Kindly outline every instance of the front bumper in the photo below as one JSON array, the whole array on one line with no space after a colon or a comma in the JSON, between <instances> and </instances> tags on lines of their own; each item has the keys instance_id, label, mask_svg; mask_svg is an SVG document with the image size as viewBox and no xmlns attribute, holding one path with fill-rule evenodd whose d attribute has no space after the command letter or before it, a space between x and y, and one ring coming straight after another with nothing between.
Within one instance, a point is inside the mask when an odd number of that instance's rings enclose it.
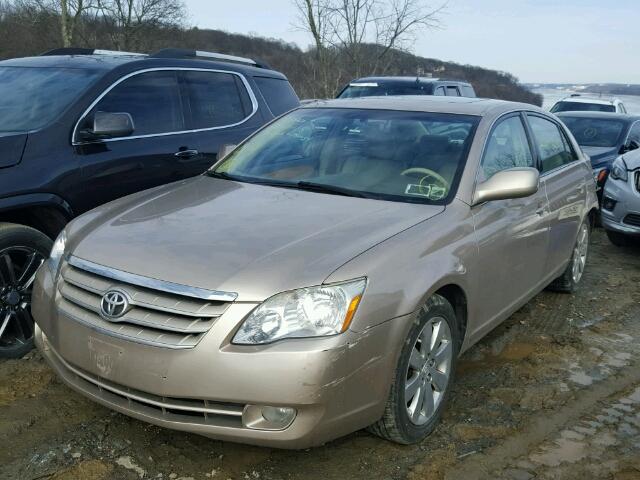
<instances>
[{"instance_id":1,"label":"front bumper","mask_svg":"<svg viewBox=\"0 0 640 480\"><path fill-rule=\"evenodd\" d=\"M34 287L32 312L37 323L35 342L48 363L71 388L112 409L141 420L164 427L200 434L217 439L284 448L305 448L320 444L364 427L374 422L382 415L402 339L411 320L405 317L386 322L361 334L349 331L341 335L324 338L287 340L264 346L240 346L231 344L230 339L238 324L255 305L238 303L231 305L195 347L177 350L142 344L96 331L62 314L57 307L60 297L48 268L44 266L39 270ZM243 423L243 413L248 405L293 407L297 413L291 424L282 430L263 430L250 428Z\"/></svg>"},{"instance_id":2,"label":"front bumper","mask_svg":"<svg viewBox=\"0 0 640 480\"><path fill-rule=\"evenodd\" d=\"M604 189L604 204L600 211L602 224L605 229L629 235L636 235L640 236L640 226L633 224L637 222L630 222L629 219L636 217L640 218L640 194L635 185L635 172L630 172L628 181L624 181L616 180L610 177L607 182ZM609 200L616 202L612 209L605 208Z\"/></svg>"}]
</instances>

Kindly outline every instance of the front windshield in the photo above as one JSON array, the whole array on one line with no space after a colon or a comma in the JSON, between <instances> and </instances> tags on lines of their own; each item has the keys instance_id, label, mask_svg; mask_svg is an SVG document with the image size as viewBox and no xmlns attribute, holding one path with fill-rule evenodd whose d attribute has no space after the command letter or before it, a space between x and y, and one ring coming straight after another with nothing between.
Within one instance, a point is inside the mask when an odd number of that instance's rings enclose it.
<instances>
[{"instance_id":1,"label":"front windshield","mask_svg":"<svg viewBox=\"0 0 640 480\"><path fill-rule=\"evenodd\" d=\"M463 115L378 110L305 108L296 110L279 119L232 152L230 156L209 171L210 175L243 181L269 184L293 188L311 189L334 193L397 201L440 204L448 203L454 194L479 117Z\"/></svg>"},{"instance_id":2,"label":"front windshield","mask_svg":"<svg viewBox=\"0 0 640 480\"><path fill-rule=\"evenodd\" d=\"M563 112L568 111L585 111L608 112L615 112L615 106L610 104L606 104L588 103L580 102L562 101L555 104L551 111L553 113Z\"/></svg>"},{"instance_id":3,"label":"front windshield","mask_svg":"<svg viewBox=\"0 0 640 480\"><path fill-rule=\"evenodd\" d=\"M374 96L407 95L429 95L433 94L433 85L417 83L397 84L382 84L372 83L370 84L351 84L340 94L338 98L354 98Z\"/></svg>"},{"instance_id":4,"label":"front windshield","mask_svg":"<svg viewBox=\"0 0 640 480\"><path fill-rule=\"evenodd\" d=\"M580 146L599 147L615 147L621 143L623 133L625 129L625 123L619 120L611 119L568 117L562 116L562 120L572 133L577 142Z\"/></svg>"},{"instance_id":5,"label":"front windshield","mask_svg":"<svg viewBox=\"0 0 640 480\"><path fill-rule=\"evenodd\" d=\"M98 75L98 71L82 69L58 68L10 67L0 67L0 133L25 132L38 129L53 121Z\"/></svg>"}]
</instances>

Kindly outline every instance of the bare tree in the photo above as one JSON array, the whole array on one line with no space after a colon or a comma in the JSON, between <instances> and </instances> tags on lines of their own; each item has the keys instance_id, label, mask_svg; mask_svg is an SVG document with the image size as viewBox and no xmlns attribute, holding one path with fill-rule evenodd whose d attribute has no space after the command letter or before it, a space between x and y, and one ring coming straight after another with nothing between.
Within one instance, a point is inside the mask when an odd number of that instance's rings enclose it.
<instances>
[{"instance_id":1,"label":"bare tree","mask_svg":"<svg viewBox=\"0 0 640 480\"><path fill-rule=\"evenodd\" d=\"M325 97L331 96L336 87L340 77L337 71L339 67L336 61L337 51L334 47L336 39L331 26L331 20L335 13L334 0L294 0L299 16L298 26L312 36L314 42L310 68L312 76L310 80L311 89L315 91L314 96Z\"/></svg>"},{"instance_id":2,"label":"bare tree","mask_svg":"<svg viewBox=\"0 0 640 480\"><path fill-rule=\"evenodd\" d=\"M186 15L185 6L181 0L97 0L103 18L113 29L114 35L113 42L118 49L127 50L145 47L144 32L152 28L180 26Z\"/></svg>"},{"instance_id":3,"label":"bare tree","mask_svg":"<svg viewBox=\"0 0 640 480\"><path fill-rule=\"evenodd\" d=\"M298 24L304 30L310 33L314 41L317 67L327 77L324 83L329 89L331 69L337 67L336 62L322 62L330 57L329 53L346 56L349 70L356 76L360 76L365 72L372 74L386 71L389 65L389 53L394 50L409 50L415 41L416 36L420 33L440 26L440 16L446 4L434 7L426 0L293 0L300 14Z\"/></svg>"},{"instance_id":4,"label":"bare tree","mask_svg":"<svg viewBox=\"0 0 640 480\"><path fill-rule=\"evenodd\" d=\"M76 36L77 30L83 16L96 9L97 5L97 0L21 0L15 3L26 11L31 10L36 10L53 14L58 15L60 20L60 29L62 44L65 48L76 44Z\"/></svg>"}]
</instances>

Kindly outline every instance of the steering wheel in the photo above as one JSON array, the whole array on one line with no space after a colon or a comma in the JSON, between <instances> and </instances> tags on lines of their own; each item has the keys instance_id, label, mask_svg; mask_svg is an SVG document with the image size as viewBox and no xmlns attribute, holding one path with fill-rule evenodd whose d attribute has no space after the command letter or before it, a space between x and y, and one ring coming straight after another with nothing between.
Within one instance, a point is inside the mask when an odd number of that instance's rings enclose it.
<instances>
[{"instance_id":1,"label":"steering wheel","mask_svg":"<svg viewBox=\"0 0 640 480\"><path fill-rule=\"evenodd\" d=\"M424 176L419 180L419 185L422 189L423 185L422 185L425 179L430 177L436 180L445 191L448 191L450 186L448 181L436 172L432 170L426 168L420 167L413 167L405 170L401 172L401 175L405 176L413 174L420 174Z\"/></svg>"}]
</instances>

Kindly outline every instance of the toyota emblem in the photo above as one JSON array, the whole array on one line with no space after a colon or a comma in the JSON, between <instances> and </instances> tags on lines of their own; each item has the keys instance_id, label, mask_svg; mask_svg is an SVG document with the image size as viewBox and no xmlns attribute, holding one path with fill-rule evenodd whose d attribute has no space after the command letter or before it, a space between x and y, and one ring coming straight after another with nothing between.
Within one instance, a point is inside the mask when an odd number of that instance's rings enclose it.
<instances>
[{"instance_id":1,"label":"toyota emblem","mask_svg":"<svg viewBox=\"0 0 640 480\"><path fill-rule=\"evenodd\" d=\"M126 294L120 291L114 290L109 290L103 296L101 302L101 312L102 316L108 319L116 319L122 316L128 311L130 305Z\"/></svg>"}]
</instances>

